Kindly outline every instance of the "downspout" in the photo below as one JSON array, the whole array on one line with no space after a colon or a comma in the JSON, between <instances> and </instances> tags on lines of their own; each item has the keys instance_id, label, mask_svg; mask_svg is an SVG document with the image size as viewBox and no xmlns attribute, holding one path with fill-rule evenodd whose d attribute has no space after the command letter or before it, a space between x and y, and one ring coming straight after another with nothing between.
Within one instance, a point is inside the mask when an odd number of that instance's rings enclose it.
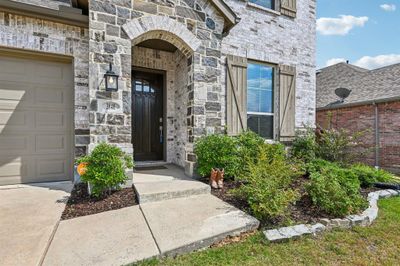
<instances>
[{"instance_id":1,"label":"downspout","mask_svg":"<svg viewBox=\"0 0 400 266\"><path fill-rule=\"evenodd\" d=\"M375 167L377 170L380 166L380 162L379 149L380 144L379 125L379 115L378 104L375 102L373 102L374 107L375 111Z\"/></svg>"}]
</instances>

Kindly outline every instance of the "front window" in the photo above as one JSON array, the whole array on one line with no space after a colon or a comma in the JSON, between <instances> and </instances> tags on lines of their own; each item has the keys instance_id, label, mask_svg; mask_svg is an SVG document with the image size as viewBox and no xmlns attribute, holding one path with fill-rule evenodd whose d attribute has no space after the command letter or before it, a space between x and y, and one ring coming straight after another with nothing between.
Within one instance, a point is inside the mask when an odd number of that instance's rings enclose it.
<instances>
[{"instance_id":1,"label":"front window","mask_svg":"<svg viewBox=\"0 0 400 266\"><path fill-rule=\"evenodd\" d=\"M274 1L276 0L249 0L249 2L253 3L260 6L271 9L274 9Z\"/></svg>"},{"instance_id":2,"label":"front window","mask_svg":"<svg viewBox=\"0 0 400 266\"><path fill-rule=\"evenodd\" d=\"M274 67L267 65L256 63L249 63L247 72L247 86L248 90L247 95L247 127L258 134L262 137L268 139L273 139L274 101L273 102L274 92Z\"/></svg>"}]
</instances>

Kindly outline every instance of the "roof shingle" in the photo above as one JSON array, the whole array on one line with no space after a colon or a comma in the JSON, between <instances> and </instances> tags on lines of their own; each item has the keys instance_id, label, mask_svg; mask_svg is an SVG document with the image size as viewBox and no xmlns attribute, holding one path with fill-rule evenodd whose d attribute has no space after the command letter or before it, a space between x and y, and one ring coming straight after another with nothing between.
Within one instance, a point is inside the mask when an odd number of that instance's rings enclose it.
<instances>
[{"instance_id":1,"label":"roof shingle","mask_svg":"<svg viewBox=\"0 0 400 266\"><path fill-rule=\"evenodd\" d=\"M317 108L328 107L328 106L337 107L341 105L352 104L368 101L381 100L400 96L400 64L393 65L373 70L369 70L345 63L340 63L338 64L321 69L317 75ZM335 89L340 87L343 87L351 90L350 96L340 103L338 101L339 97L335 95Z\"/></svg>"}]
</instances>

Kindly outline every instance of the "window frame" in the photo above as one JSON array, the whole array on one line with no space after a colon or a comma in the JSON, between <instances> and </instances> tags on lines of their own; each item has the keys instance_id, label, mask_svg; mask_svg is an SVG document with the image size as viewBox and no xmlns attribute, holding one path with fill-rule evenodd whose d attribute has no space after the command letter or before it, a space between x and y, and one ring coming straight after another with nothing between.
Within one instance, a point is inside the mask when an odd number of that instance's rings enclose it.
<instances>
[{"instance_id":1,"label":"window frame","mask_svg":"<svg viewBox=\"0 0 400 266\"><path fill-rule=\"evenodd\" d=\"M279 96L279 92L276 90L280 87L278 87L278 81L279 75L278 77L279 66L276 64L257 60L249 59L248 60L247 65L249 66L251 64L256 64L270 67L273 69L272 80L273 78L272 91L272 96L271 94L272 102L272 113L268 112L249 112L248 109L247 102L246 105L246 119L248 119L248 115L250 115L272 116L272 138L263 138L266 140L275 140L276 138L276 134L277 130L276 127L277 119L279 116L278 108L279 100L278 98L277 100L277 96ZM248 83L246 83L247 88L246 93L246 98L248 98L248 92L249 90ZM249 129L248 124L247 122L247 129ZM248 82L248 74L247 77L247 81L245 82Z\"/></svg>"},{"instance_id":2,"label":"window frame","mask_svg":"<svg viewBox=\"0 0 400 266\"><path fill-rule=\"evenodd\" d=\"M272 8L265 7L261 5L256 3L250 2L250 0L247 0L247 4L250 6L261 9L267 11L273 11L274 13L277 12L280 14L280 1L282 0L271 0L272 6Z\"/></svg>"}]
</instances>

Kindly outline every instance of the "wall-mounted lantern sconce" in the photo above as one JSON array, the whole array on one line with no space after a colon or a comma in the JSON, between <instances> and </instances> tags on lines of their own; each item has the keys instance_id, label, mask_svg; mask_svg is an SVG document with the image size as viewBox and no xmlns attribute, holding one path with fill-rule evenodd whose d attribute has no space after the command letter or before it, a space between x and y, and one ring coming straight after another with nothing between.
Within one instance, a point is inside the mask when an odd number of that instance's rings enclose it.
<instances>
[{"instance_id":1,"label":"wall-mounted lantern sconce","mask_svg":"<svg viewBox=\"0 0 400 266\"><path fill-rule=\"evenodd\" d=\"M110 62L109 69L104 75L105 83L105 87L106 91L118 91L118 81L119 75L115 74L115 73L112 69L112 65Z\"/></svg>"}]
</instances>

